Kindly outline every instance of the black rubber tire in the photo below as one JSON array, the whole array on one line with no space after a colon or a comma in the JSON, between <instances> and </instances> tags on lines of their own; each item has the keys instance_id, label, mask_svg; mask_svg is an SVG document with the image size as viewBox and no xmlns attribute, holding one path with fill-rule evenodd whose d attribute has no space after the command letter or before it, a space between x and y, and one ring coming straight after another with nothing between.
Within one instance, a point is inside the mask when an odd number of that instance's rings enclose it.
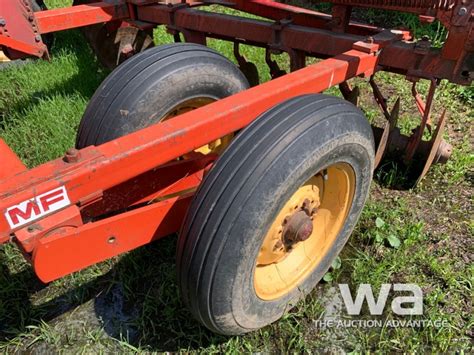
<instances>
[{"instance_id":1,"label":"black rubber tire","mask_svg":"<svg viewBox=\"0 0 474 355\"><path fill-rule=\"evenodd\" d=\"M98 145L148 126L158 122L174 107L178 104L194 97L208 97L217 100L247 89L249 85L246 78L232 62L217 52L202 45L183 43L176 43L152 48L134 56L115 69L98 88L90 101L81 121L76 140L76 147L81 148L91 145Z\"/></svg>"},{"instance_id":2,"label":"black rubber tire","mask_svg":"<svg viewBox=\"0 0 474 355\"><path fill-rule=\"evenodd\" d=\"M278 105L263 114L241 132L217 161L201 185L190 207L179 237L177 253L178 282L183 300L197 320L212 331L228 335L240 334L260 328L278 319L317 284L341 250L352 232L367 198L372 177L374 157L374 142L371 128L362 112L353 105L344 100L326 95L315 94L298 97ZM349 163L355 174L355 193L347 218L330 251L303 282L287 294L275 300L265 301L257 297L253 284L255 261L266 232L285 203L299 186L326 167L339 162Z\"/></svg>"}]
</instances>

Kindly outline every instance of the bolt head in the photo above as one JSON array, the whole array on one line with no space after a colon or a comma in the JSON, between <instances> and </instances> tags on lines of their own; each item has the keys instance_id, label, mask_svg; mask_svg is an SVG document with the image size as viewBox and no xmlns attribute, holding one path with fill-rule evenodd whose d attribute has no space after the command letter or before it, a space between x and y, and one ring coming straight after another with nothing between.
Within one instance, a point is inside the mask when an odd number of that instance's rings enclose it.
<instances>
[{"instance_id":1,"label":"bolt head","mask_svg":"<svg viewBox=\"0 0 474 355\"><path fill-rule=\"evenodd\" d=\"M2 27L6 25L6 22L4 18L0 18L0 26L2 26Z\"/></svg>"},{"instance_id":2,"label":"bolt head","mask_svg":"<svg viewBox=\"0 0 474 355\"><path fill-rule=\"evenodd\" d=\"M36 35L35 37L35 41L38 42L42 41L41 40L41 36L40 35Z\"/></svg>"},{"instance_id":3,"label":"bolt head","mask_svg":"<svg viewBox=\"0 0 474 355\"><path fill-rule=\"evenodd\" d=\"M468 12L467 8L465 7L461 7L458 12L459 17L460 16L463 16L467 14Z\"/></svg>"},{"instance_id":4,"label":"bolt head","mask_svg":"<svg viewBox=\"0 0 474 355\"><path fill-rule=\"evenodd\" d=\"M78 150L74 148L71 148L67 150L65 154L64 159L66 162L71 163L77 162L79 160L80 154Z\"/></svg>"}]
</instances>

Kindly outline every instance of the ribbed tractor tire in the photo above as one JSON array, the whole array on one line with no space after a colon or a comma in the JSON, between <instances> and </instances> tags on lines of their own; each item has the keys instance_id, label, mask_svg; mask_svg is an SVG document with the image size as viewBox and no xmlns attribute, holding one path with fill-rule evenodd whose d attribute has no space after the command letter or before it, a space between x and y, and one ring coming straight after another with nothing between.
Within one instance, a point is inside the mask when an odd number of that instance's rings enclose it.
<instances>
[{"instance_id":1,"label":"ribbed tractor tire","mask_svg":"<svg viewBox=\"0 0 474 355\"><path fill-rule=\"evenodd\" d=\"M76 140L76 147L81 148L91 145L99 145L159 122L176 107L181 103L200 98L213 101L232 95L249 87L247 80L235 64L217 52L202 45L183 43L175 43L151 48L134 56L119 66L107 77L94 94L87 107L80 123Z\"/></svg>"},{"instance_id":2,"label":"ribbed tractor tire","mask_svg":"<svg viewBox=\"0 0 474 355\"><path fill-rule=\"evenodd\" d=\"M353 105L339 98L318 94L295 97L278 105L263 114L242 131L219 158L200 186L189 209L180 234L177 249L178 284L184 301L196 319L212 331L228 335L242 334L262 327L276 321L319 282L345 244L354 228L368 196L374 161L374 142L371 128L362 112ZM298 214L316 224L308 239L283 246L283 257L276 262L256 264L268 251L263 246L277 220L286 213L287 205L299 191L312 191L321 197L320 206L307 213L307 209L298 208ZM257 276L265 268L275 268L291 260L301 252L301 245L326 232L334 234L334 241L316 240L325 242L320 256L307 255L313 266L296 270L302 278L293 280L291 272L287 279L276 280L284 285L282 291L267 282L273 279ZM327 215L327 211L337 211L338 199L348 205L340 216ZM321 185L321 189L306 190L305 181L314 181ZM289 231L278 226L274 233L283 231L286 239ZM285 291L289 279L297 284ZM284 218L282 223L291 222L294 215ZM347 187L342 193L342 186L342 181L347 181ZM315 202L305 199L303 205Z\"/></svg>"}]
</instances>

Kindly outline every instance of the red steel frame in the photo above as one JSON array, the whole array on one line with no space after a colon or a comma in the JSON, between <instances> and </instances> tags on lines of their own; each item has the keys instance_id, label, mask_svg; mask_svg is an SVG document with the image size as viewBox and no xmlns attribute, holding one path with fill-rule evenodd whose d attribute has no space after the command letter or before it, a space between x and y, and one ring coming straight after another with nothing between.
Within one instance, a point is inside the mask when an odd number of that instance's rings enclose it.
<instances>
[{"instance_id":1,"label":"red steel frame","mask_svg":"<svg viewBox=\"0 0 474 355\"><path fill-rule=\"evenodd\" d=\"M132 0L127 3L122 0L113 5L103 2L36 13L34 20L39 33L44 33L109 21L128 20L167 25L169 30L181 32L191 41L205 43L206 36L234 40L290 53L293 68L298 70L225 99L96 147L92 146L81 150L70 149L64 157L28 170L0 138L0 243L12 240L18 244L42 281L47 282L168 235L178 230L193 194L215 157L196 154L185 160L175 159L207 143L244 127L267 109L293 96L319 92L358 76L370 76L382 69L414 76L449 80L464 83L471 81L462 72L465 57L472 52L468 45L445 52L416 48L415 44L403 42L410 34L402 31L395 33L360 24L333 22L338 9L334 10L333 17L268 1L235 1L236 8L272 19L292 16L291 23L282 22L272 23L204 12L191 8L202 3L181 4L174 6L157 5L147 0ZM64 188L67 193L67 202L62 208L34 216L39 210L40 197L45 195L45 210L58 199L57 188ZM28 222L14 227L7 219L13 206L17 206L16 214ZM304 68L305 55L329 58ZM10 39L0 34L0 45L21 50ZM37 55L38 47L33 44L24 53ZM329 38L333 42L325 45L319 44Z\"/></svg>"},{"instance_id":2,"label":"red steel frame","mask_svg":"<svg viewBox=\"0 0 474 355\"><path fill-rule=\"evenodd\" d=\"M96 147L89 147L80 151L78 161L72 164L59 159L20 173L0 182L1 199L0 210L5 211L9 207L61 186L65 186L72 204L63 211L64 227L57 227L63 223L58 215L54 214L22 228L21 231L11 230L4 216L0 217L0 235L6 240L13 232L21 235L21 244L29 246L24 249L32 252L32 262L40 280L50 281L71 272L142 245L178 230L189 196L180 196L134 209L96 222L81 224L80 209L100 198L106 190L149 171L211 141L242 128L263 112L278 103L297 95L319 92L355 76L372 74L377 60L376 54L351 50L342 55L329 59L204 107ZM188 164L197 171L192 175L185 175L178 181L181 186L171 185L171 189L163 188L165 194L196 188L202 176L205 161L210 158L196 159L197 166L184 161L173 164ZM10 166L18 165L17 157L2 157L2 164L8 172ZM164 176L175 173L175 168L162 168ZM54 228L46 237L37 237L38 232Z\"/></svg>"}]
</instances>

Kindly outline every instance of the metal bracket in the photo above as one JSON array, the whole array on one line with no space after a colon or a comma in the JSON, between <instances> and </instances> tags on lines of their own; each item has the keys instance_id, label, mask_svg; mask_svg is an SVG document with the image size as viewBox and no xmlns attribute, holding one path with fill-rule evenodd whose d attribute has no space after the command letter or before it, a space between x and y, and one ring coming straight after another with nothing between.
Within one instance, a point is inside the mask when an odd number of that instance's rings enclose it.
<instances>
[{"instance_id":1,"label":"metal bracket","mask_svg":"<svg viewBox=\"0 0 474 355\"><path fill-rule=\"evenodd\" d=\"M25 54L49 59L48 49L42 40L31 3L27 0L20 1L7 1L2 4L2 13L0 19L0 47L4 46L5 54L11 59L23 58Z\"/></svg>"},{"instance_id":2,"label":"metal bracket","mask_svg":"<svg viewBox=\"0 0 474 355\"><path fill-rule=\"evenodd\" d=\"M346 100L350 102L356 106L358 106L359 101L359 97L360 91L358 86L355 86L353 89L349 83L349 82L346 81L340 84L339 83L339 88L341 92L341 93L345 99Z\"/></svg>"},{"instance_id":3,"label":"metal bracket","mask_svg":"<svg viewBox=\"0 0 474 355\"><path fill-rule=\"evenodd\" d=\"M400 98L397 99L391 111L388 110L387 101L381 92L378 86L375 81L373 75L369 81L373 92L374 98L378 105L382 111L387 121L384 126L383 131L376 152L374 165L374 169L378 167L386 151L390 144L391 137L396 127L398 121L400 105Z\"/></svg>"},{"instance_id":4,"label":"metal bracket","mask_svg":"<svg viewBox=\"0 0 474 355\"><path fill-rule=\"evenodd\" d=\"M406 151L404 159L406 163L410 162L413 158L416 151L420 143L426 126L431 130L431 122L430 113L435 92L438 84L437 80L433 78L431 82L427 98L425 104L416 89L416 80L413 84L412 89L412 95L414 96L417 107L422 117L420 125L416 128L414 133L411 137L408 145Z\"/></svg>"},{"instance_id":5,"label":"metal bracket","mask_svg":"<svg viewBox=\"0 0 474 355\"><path fill-rule=\"evenodd\" d=\"M281 33L283 29L287 26L292 23L292 19L284 19L282 20L276 21L272 24L271 29L272 27L272 38L270 43L268 46L272 54L280 54L284 50L281 38Z\"/></svg>"},{"instance_id":6,"label":"metal bracket","mask_svg":"<svg viewBox=\"0 0 474 355\"><path fill-rule=\"evenodd\" d=\"M172 35L173 35L175 42L179 42L181 41L179 35L181 31L181 29L175 25L175 12L181 9L190 7L189 3L184 2L180 2L182 3L173 4L173 3L166 4L166 12L168 13L169 21L169 25L166 26L167 32Z\"/></svg>"}]
</instances>

